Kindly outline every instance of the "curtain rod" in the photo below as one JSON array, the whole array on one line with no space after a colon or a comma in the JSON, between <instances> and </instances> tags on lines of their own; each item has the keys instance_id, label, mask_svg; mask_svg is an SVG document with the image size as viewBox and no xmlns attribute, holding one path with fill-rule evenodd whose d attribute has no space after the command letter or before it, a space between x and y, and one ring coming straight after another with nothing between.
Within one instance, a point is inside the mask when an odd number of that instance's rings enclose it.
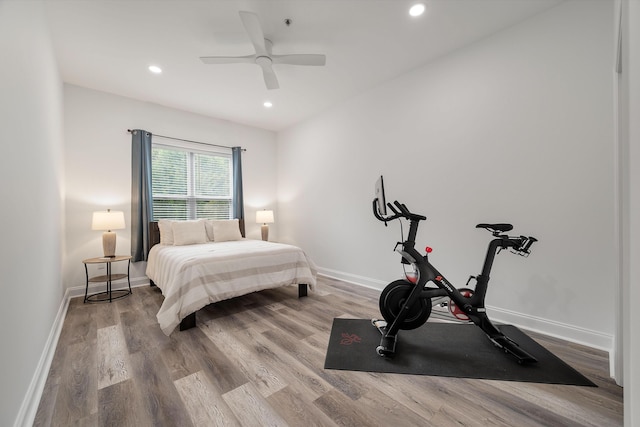
<instances>
[{"instance_id":1,"label":"curtain rod","mask_svg":"<svg viewBox=\"0 0 640 427\"><path fill-rule=\"evenodd\" d=\"M151 133L153 136L180 141L198 144L223 148L234 148L227 146L221 145L208 143L178 138ZM127 128L127 132L132 133L133 131L134 130L128 129ZM241 148L241 151L245 152L246 150L247 149Z\"/></svg>"}]
</instances>

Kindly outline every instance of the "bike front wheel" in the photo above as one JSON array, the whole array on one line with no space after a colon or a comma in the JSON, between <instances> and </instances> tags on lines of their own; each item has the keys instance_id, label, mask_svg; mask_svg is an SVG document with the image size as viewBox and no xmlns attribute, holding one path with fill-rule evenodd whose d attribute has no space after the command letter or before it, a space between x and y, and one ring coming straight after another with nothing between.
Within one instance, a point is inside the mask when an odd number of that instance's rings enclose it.
<instances>
[{"instance_id":1,"label":"bike front wheel","mask_svg":"<svg viewBox=\"0 0 640 427\"><path fill-rule=\"evenodd\" d=\"M385 287L381 294L379 301L380 312L388 325L391 325L398 316L415 285L405 280L396 280ZM429 299L419 298L409 309L406 317L399 326L399 329L405 330L409 330L417 328L423 325L427 320L431 313L431 304Z\"/></svg>"}]
</instances>

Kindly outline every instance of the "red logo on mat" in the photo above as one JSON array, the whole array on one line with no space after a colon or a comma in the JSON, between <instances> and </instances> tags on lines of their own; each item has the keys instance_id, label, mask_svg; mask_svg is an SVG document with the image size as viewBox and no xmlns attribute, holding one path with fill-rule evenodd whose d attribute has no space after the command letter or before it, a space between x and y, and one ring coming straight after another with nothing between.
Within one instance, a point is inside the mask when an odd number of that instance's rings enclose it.
<instances>
[{"instance_id":1,"label":"red logo on mat","mask_svg":"<svg viewBox=\"0 0 640 427\"><path fill-rule=\"evenodd\" d=\"M358 335L354 334L342 333L341 336L342 336L342 340L340 342L341 345L350 345L354 343L360 343L361 339Z\"/></svg>"}]
</instances>

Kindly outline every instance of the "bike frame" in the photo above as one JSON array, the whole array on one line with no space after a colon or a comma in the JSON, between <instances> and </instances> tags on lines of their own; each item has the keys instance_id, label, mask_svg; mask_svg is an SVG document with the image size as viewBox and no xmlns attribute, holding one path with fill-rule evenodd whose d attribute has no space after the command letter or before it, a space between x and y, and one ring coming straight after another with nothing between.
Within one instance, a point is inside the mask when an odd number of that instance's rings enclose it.
<instances>
[{"instance_id":1,"label":"bike frame","mask_svg":"<svg viewBox=\"0 0 640 427\"><path fill-rule=\"evenodd\" d=\"M501 333L491 323L486 315L485 298L490 278L490 274L496 254L500 250L511 246L507 236L493 239L489 244L481 274L475 277L476 283L473 295L469 297L464 296L452 283L429 262L428 255L421 255L415 248L415 232L411 233L413 228L417 229L418 220L412 220L408 239L402 243L403 249L398 251L405 260L414 266L418 274L418 278L408 299L409 306L418 299L448 297L477 325L489 329L490 336ZM396 334L401 323L404 319L399 316L392 324L389 329L389 333ZM429 282L433 282L438 288L426 287Z\"/></svg>"},{"instance_id":2,"label":"bike frame","mask_svg":"<svg viewBox=\"0 0 640 427\"><path fill-rule=\"evenodd\" d=\"M472 322L483 330L495 345L516 356L520 363L538 361L519 347L517 344L507 337L491 322L486 313L485 299L491 271L496 254L503 249L511 248L522 254L528 254L530 246L537 240L531 237L513 237L493 231L494 238L489 243L481 274L475 277L476 283L474 294L467 298L447 280L428 260L428 253L422 256L415 248L415 240L418 228L419 222L427 217L411 213L403 204L394 201L396 208L388 204L394 215L386 218L380 216L376 208L376 200L374 200L373 207L375 217L384 222L403 217L410 221L409 233L406 240L396 245L396 250L401 254L403 260L414 266L419 275L415 283L407 281L413 286L399 314L385 330L380 346L389 354L394 354L395 348L396 336L408 314L410 309L418 300L444 297L448 296L469 318ZM438 288L431 288L426 286L428 282L433 282ZM401 243L402 249L397 248Z\"/></svg>"}]
</instances>

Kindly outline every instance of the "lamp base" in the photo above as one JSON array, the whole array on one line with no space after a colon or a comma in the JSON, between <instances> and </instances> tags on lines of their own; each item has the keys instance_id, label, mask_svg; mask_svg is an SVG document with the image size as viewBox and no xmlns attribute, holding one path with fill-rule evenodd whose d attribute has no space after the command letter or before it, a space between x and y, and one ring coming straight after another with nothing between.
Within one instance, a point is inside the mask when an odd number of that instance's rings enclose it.
<instances>
[{"instance_id":1,"label":"lamp base","mask_svg":"<svg viewBox=\"0 0 640 427\"><path fill-rule=\"evenodd\" d=\"M263 242L264 241L268 241L268 237L269 227L267 224L263 224L261 227L261 233Z\"/></svg>"},{"instance_id":2,"label":"lamp base","mask_svg":"<svg viewBox=\"0 0 640 427\"><path fill-rule=\"evenodd\" d=\"M104 257L115 257L116 241L116 233L111 231L105 231L103 234L103 249Z\"/></svg>"}]
</instances>

